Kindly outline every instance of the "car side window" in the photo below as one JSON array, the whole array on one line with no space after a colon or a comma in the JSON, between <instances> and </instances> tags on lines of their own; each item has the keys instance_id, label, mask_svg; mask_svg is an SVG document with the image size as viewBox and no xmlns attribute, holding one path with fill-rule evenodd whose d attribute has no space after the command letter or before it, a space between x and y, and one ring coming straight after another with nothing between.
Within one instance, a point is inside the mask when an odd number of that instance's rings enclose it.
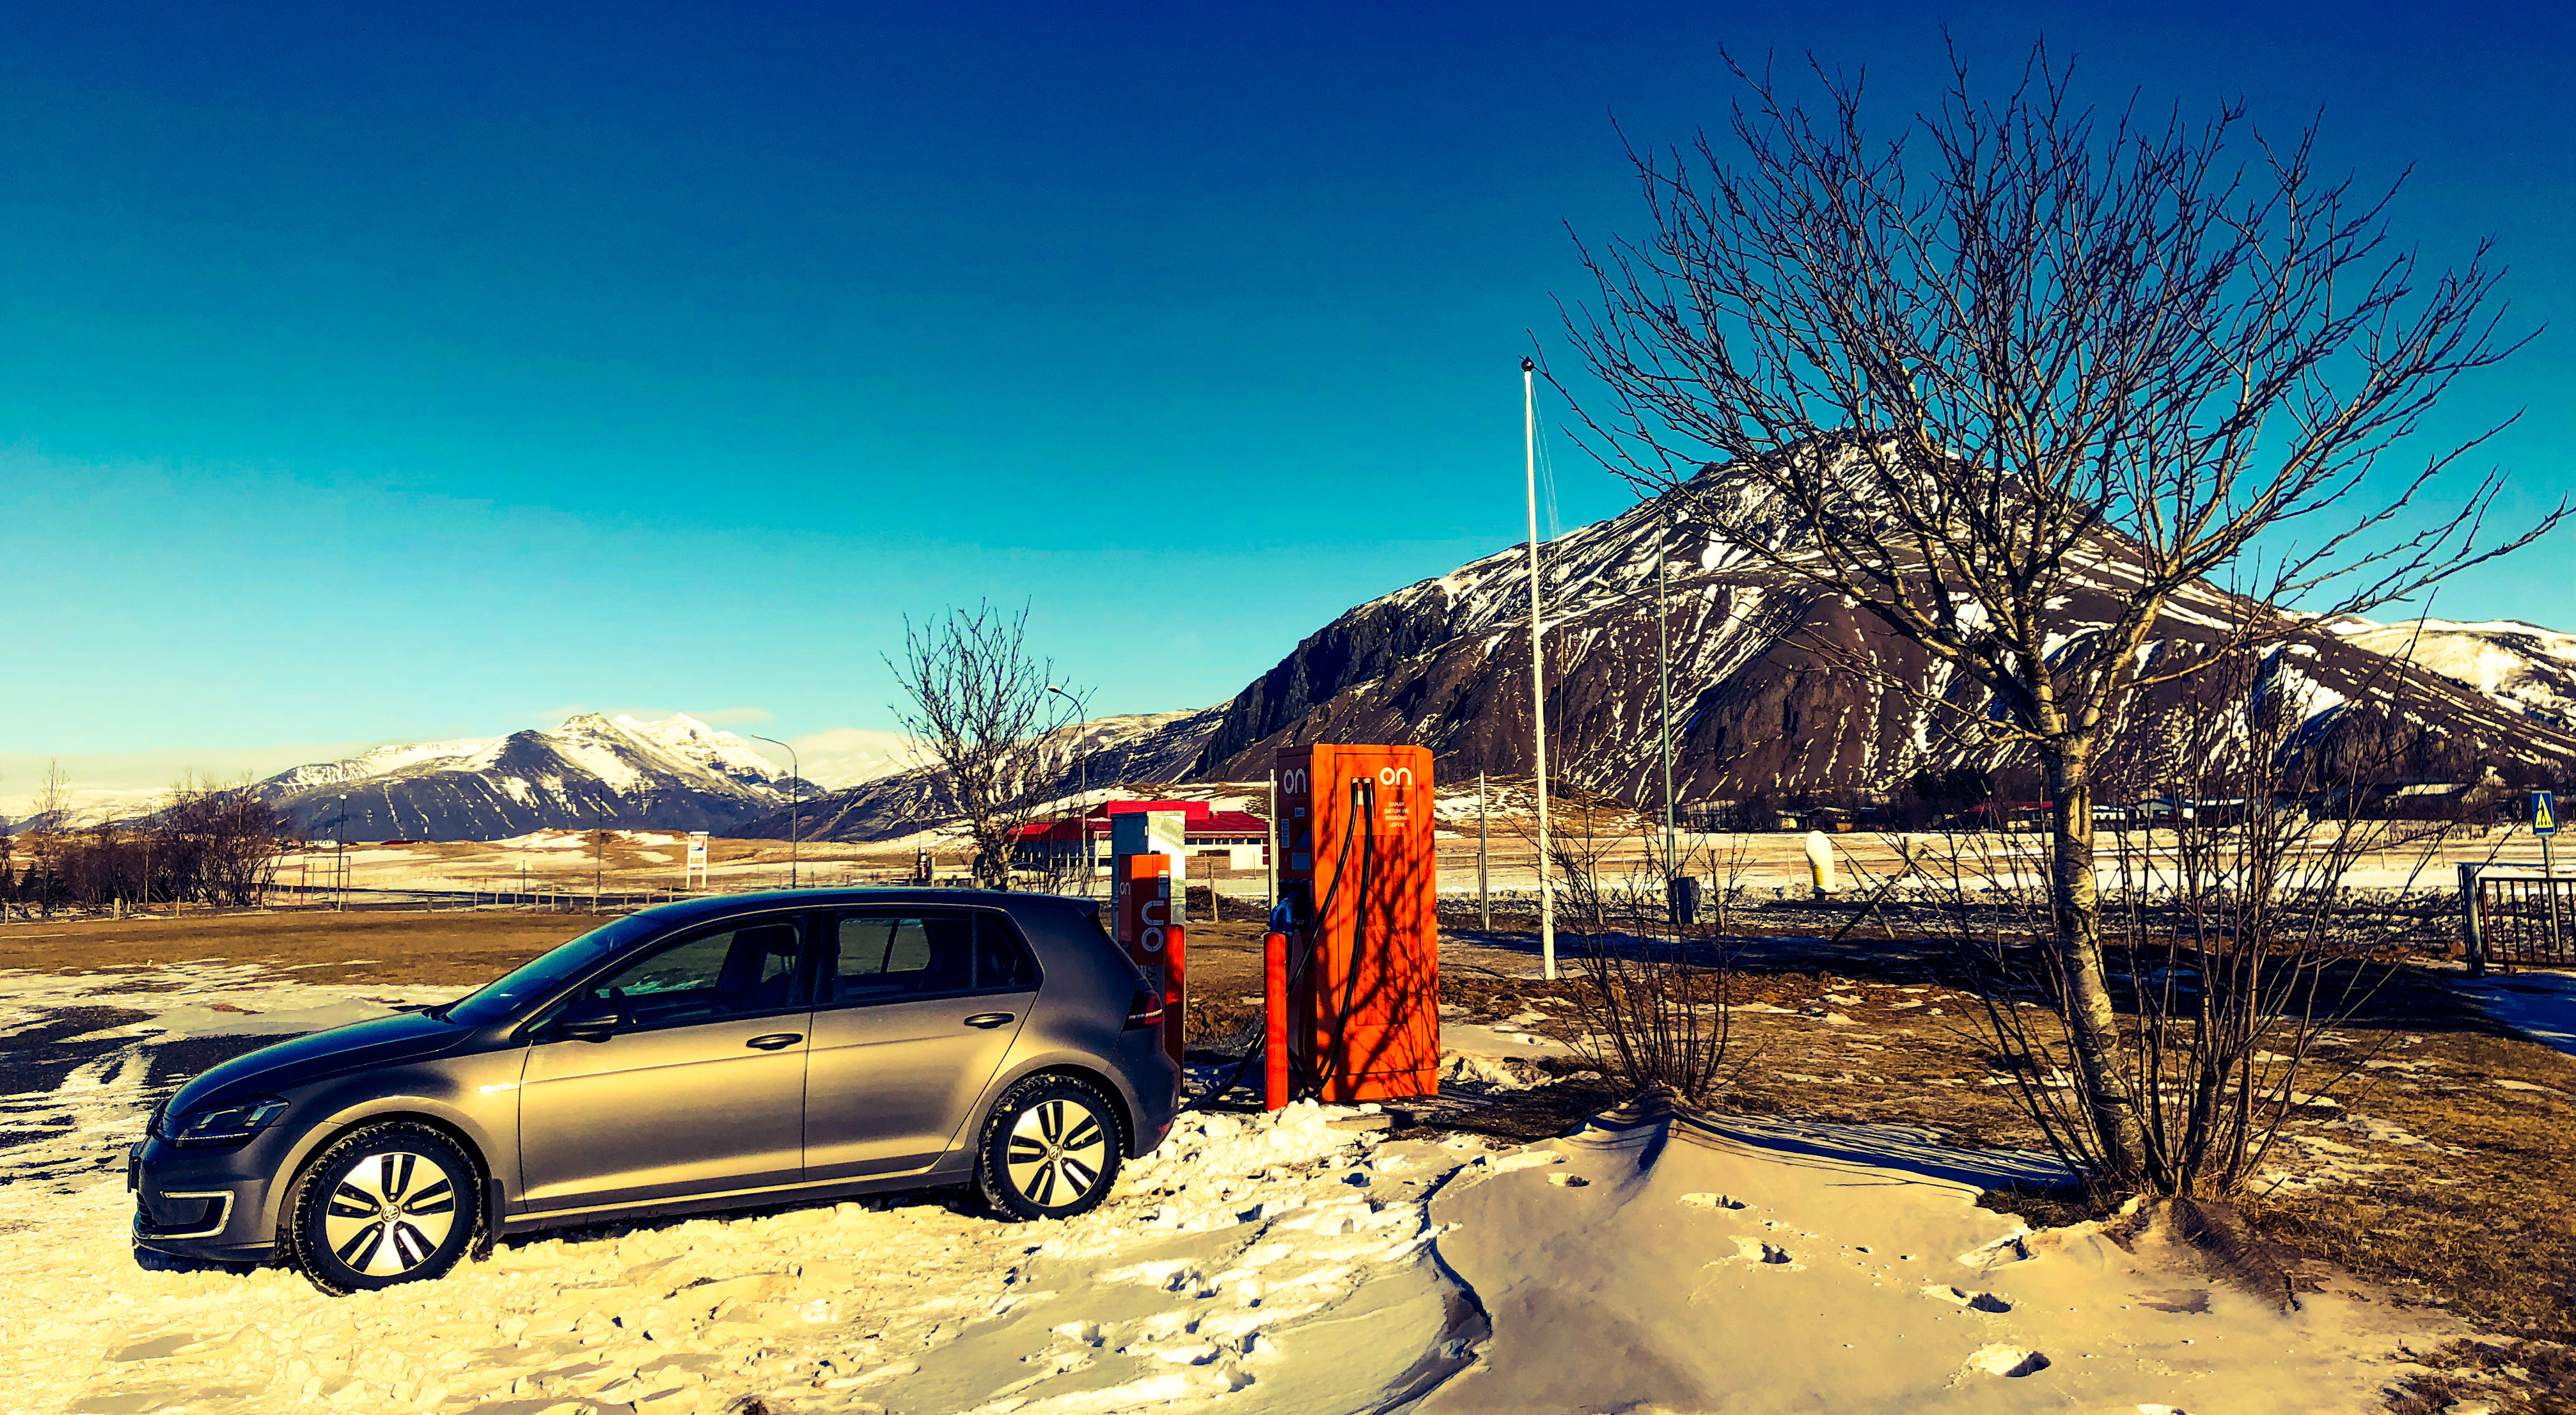
<instances>
[{"instance_id":1,"label":"car side window","mask_svg":"<svg viewBox=\"0 0 2576 1415\"><path fill-rule=\"evenodd\" d=\"M612 1003L625 1024L640 1028L654 1028L779 1010L798 1004L796 966L800 931L792 920L765 920L695 935L662 948L585 988L576 998Z\"/></svg>"},{"instance_id":2,"label":"car side window","mask_svg":"<svg viewBox=\"0 0 2576 1415\"><path fill-rule=\"evenodd\" d=\"M819 997L825 1005L899 1001L976 992L1023 990L1037 986L1037 971L1024 945L1007 925L979 911L845 912L834 917Z\"/></svg>"},{"instance_id":3,"label":"car side window","mask_svg":"<svg viewBox=\"0 0 2576 1415\"><path fill-rule=\"evenodd\" d=\"M976 939L976 982L980 989L1003 991L1034 989L1039 983L1038 972L1024 942L1009 924L992 915L979 915Z\"/></svg>"}]
</instances>

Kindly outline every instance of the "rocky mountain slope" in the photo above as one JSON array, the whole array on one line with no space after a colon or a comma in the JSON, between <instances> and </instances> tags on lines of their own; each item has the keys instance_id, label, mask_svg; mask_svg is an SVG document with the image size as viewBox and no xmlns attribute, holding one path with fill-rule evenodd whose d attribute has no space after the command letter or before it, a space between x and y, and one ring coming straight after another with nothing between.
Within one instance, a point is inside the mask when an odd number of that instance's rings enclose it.
<instances>
[{"instance_id":1,"label":"rocky mountain slope","mask_svg":"<svg viewBox=\"0 0 2576 1415\"><path fill-rule=\"evenodd\" d=\"M250 789L306 834L369 840L395 838L462 840L503 838L542 828L618 826L729 831L741 821L766 813L790 797L789 776L738 737L683 715L655 722L583 713L550 730L527 730L499 739L388 746L348 760L297 767L257 783Z\"/></svg>"},{"instance_id":2,"label":"rocky mountain slope","mask_svg":"<svg viewBox=\"0 0 2576 1415\"><path fill-rule=\"evenodd\" d=\"M1660 795L1655 762L1658 551L1667 567L1664 620L1670 632L1676 796L1686 802L1883 789L1923 769L2002 764L1991 750L1963 740L1913 694L1975 707L1927 656L1839 598L1795 588L1646 504L1542 547L1551 775L1641 803ZM1418 742L1432 747L1444 776L1530 771L1530 678L1525 549L1513 548L1363 604L1330 622L1229 702L1192 777L1258 779L1279 746L1322 740ZM2310 740L2369 729L2394 745L2398 771L2434 778L2494 768L2509 776L2564 775L2576 761L2566 713L2570 638L2527 626L2447 625L2417 639L2414 665L2390 656L2408 627L2345 621L2305 631L2264 661L2261 691L2297 705ZM2211 587L2180 596L2161 625L2157 654L2189 652L2253 607ZM2068 635L2104 621L2138 578L2106 554L2061 606ZM1886 678L1909 685L1914 694L1887 691ZM1788 544L1798 531L1783 522L1775 531Z\"/></svg>"}]
</instances>

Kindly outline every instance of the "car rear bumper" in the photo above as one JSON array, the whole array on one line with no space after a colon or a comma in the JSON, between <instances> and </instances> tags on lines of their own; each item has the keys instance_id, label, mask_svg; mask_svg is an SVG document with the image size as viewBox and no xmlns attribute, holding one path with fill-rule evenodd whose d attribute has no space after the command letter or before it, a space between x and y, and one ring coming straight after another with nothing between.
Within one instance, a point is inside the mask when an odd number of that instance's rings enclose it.
<instances>
[{"instance_id":1,"label":"car rear bumper","mask_svg":"<svg viewBox=\"0 0 2576 1415\"><path fill-rule=\"evenodd\" d=\"M1129 1032L1122 1048L1122 1068L1133 1097L1135 1133L1130 1137L1129 1158L1140 1157L1158 1147L1170 1132L1179 1111L1183 1074L1181 1067L1162 1049L1160 1029Z\"/></svg>"}]
</instances>

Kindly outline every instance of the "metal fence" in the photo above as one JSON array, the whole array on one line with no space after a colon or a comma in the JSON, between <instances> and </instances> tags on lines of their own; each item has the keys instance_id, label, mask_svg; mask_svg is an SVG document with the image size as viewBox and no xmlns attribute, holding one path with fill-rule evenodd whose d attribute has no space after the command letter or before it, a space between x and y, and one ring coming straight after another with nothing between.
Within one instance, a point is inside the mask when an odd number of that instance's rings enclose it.
<instances>
[{"instance_id":1,"label":"metal fence","mask_svg":"<svg viewBox=\"0 0 2576 1415\"><path fill-rule=\"evenodd\" d=\"M2489 965L2503 967L2576 967L2576 877L2549 877L2534 873L2492 871L2463 865L2463 918L2466 948L2472 966Z\"/></svg>"}]
</instances>

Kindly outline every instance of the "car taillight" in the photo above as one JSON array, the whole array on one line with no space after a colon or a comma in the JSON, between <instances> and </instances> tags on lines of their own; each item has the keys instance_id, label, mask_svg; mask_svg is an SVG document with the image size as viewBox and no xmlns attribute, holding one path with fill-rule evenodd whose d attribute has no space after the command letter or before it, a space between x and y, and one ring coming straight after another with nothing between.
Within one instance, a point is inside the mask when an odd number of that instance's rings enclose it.
<instances>
[{"instance_id":1,"label":"car taillight","mask_svg":"<svg viewBox=\"0 0 2576 1415\"><path fill-rule=\"evenodd\" d=\"M1165 1015L1164 1005L1160 997L1150 990L1140 989L1134 993L1125 1026L1128 1031L1158 1026L1163 1022Z\"/></svg>"}]
</instances>

